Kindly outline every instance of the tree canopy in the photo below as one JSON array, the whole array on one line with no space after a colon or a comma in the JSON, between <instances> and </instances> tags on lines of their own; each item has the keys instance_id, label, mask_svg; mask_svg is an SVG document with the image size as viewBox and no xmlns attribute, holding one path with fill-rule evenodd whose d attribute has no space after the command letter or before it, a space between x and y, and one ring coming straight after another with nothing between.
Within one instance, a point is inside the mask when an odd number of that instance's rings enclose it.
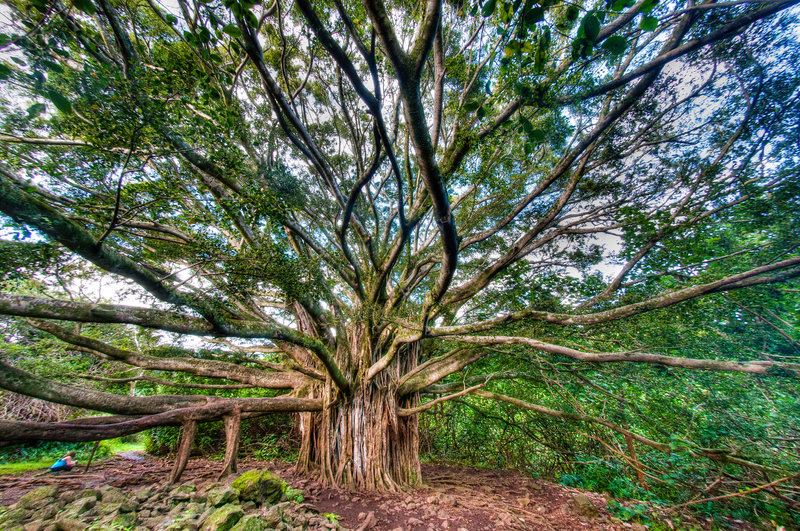
<instances>
[{"instance_id":1,"label":"tree canopy","mask_svg":"<svg viewBox=\"0 0 800 531\"><path fill-rule=\"evenodd\" d=\"M641 397L622 397L602 385L639 371L655 381L665 372L739 373L778 381L796 398L798 370L797 313L800 118L796 1L677 2L673 0L409 2L387 0L259 3L249 0L72 0L6 0L1 58L0 209L4 214L2 315L10 316L0 389L113 415L60 423L0 420L1 440L95 440L162 426L262 415L274 411L297 412L302 441L299 463L333 483L388 489L419 482L418 414L448 400L506 404L547 417L602 427L650 449L670 453L676 445L637 430L623 415L598 409L594 388L628 412ZM53 336L78 353L141 368L140 377L172 390L185 374L208 379L186 384L218 393L133 395L98 390L25 370L12 351L22 343L21 320L39 338ZM693 455L770 474L784 466L757 463L741 452L691 442ZM94 300L74 287L88 278L130 290L127 300ZM550 386L555 373L566 375L583 402Z\"/></svg>"}]
</instances>

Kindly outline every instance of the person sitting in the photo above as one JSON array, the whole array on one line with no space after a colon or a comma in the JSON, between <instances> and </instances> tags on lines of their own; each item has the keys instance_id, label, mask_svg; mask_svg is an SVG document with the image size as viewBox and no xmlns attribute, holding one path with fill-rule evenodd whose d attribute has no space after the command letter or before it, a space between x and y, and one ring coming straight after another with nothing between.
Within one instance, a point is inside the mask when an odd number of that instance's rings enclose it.
<instances>
[{"instance_id":1,"label":"person sitting","mask_svg":"<svg viewBox=\"0 0 800 531\"><path fill-rule=\"evenodd\" d=\"M68 471L72 469L72 467L76 465L76 461L74 459L76 452L72 451L62 457L58 460L48 469L52 472L64 471Z\"/></svg>"}]
</instances>

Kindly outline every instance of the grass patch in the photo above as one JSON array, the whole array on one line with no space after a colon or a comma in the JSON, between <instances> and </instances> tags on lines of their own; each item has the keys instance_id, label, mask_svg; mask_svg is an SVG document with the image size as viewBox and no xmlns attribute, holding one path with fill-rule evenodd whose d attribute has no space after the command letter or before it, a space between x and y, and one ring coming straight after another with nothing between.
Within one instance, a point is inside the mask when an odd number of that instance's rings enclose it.
<instances>
[{"instance_id":1,"label":"grass patch","mask_svg":"<svg viewBox=\"0 0 800 531\"><path fill-rule=\"evenodd\" d=\"M101 442L101 446L105 446L111 455L117 454L122 452L141 451L145 451L145 443L140 441L130 442L123 442L119 439L113 439Z\"/></svg>"},{"instance_id":2,"label":"grass patch","mask_svg":"<svg viewBox=\"0 0 800 531\"><path fill-rule=\"evenodd\" d=\"M15 462L4 463L0 464L0 475L18 475L31 470L43 470L48 468L60 457L65 453L64 448L54 447L48 452L53 456L45 457L36 457L26 460L21 454L22 460ZM140 441L124 442L120 439L110 439L112 440L101 441L95 459L99 460L122 452L145 451L145 443ZM89 443L82 445L78 457L77 469L85 465L93 447L93 443Z\"/></svg>"},{"instance_id":3,"label":"grass patch","mask_svg":"<svg viewBox=\"0 0 800 531\"><path fill-rule=\"evenodd\" d=\"M0 464L0 475L18 475L30 470L45 469L52 465L55 459L50 459L46 460L30 461L15 463Z\"/></svg>"}]
</instances>

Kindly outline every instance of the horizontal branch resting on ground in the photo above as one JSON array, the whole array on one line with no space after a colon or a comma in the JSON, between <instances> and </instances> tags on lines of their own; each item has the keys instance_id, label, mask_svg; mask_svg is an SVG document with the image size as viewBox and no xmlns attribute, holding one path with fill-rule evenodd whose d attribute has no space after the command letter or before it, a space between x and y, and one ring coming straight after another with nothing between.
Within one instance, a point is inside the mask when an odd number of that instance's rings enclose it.
<instances>
[{"instance_id":1,"label":"horizontal branch resting on ground","mask_svg":"<svg viewBox=\"0 0 800 531\"><path fill-rule=\"evenodd\" d=\"M265 399L231 400L204 406L177 409L136 419L106 424L46 423L0 420L0 443L20 443L38 441L85 442L115 438L140 432L154 427L179 425L187 421L206 422L218 420L232 413L237 406L241 406L241 412L252 413L318 411L322 409L321 400L287 397L278 397Z\"/></svg>"},{"instance_id":2,"label":"horizontal branch resting on ground","mask_svg":"<svg viewBox=\"0 0 800 531\"><path fill-rule=\"evenodd\" d=\"M239 405L244 412L300 411L317 410L321 408L321 400L298 398L286 396L260 398L221 398L203 395L179 395L125 396L65 384L29 373L0 361L0 388L14 392L60 404L103 412L125 415L153 415L177 410L210 407L233 407Z\"/></svg>"}]
</instances>

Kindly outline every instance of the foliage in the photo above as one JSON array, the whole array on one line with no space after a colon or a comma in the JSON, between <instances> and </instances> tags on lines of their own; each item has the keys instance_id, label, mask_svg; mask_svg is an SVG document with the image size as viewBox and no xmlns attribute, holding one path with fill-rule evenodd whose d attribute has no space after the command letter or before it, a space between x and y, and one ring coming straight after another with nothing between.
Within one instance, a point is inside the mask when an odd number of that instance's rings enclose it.
<instances>
[{"instance_id":1,"label":"foliage","mask_svg":"<svg viewBox=\"0 0 800 531\"><path fill-rule=\"evenodd\" d=\"M731 2L502 0L440 2L180 1L174 6L119 0L78 0L52 5L40 0L8 0L11 23L0 35L0 212L0 299L4 388L75 407L34 418L35 402L25 403L7 416L41 421L28 428L52 439L66 430L87 438L81 425L50 424L96 411L154 419L166 425L150 432L147 448L162 454L176 447L179 423L202 416L197 448L206 453L221 452L221 418L279 411L296 416L247 423L242 448L261 457L283 457L298 439L297 464L338 485L393 489L416 483L418 407L437 397L445 400L422 416L422 447L431 457L512 468L629 497L681 503L710 486L728 493L797 471L800 290L798 146L800 126L800 49L793 1ZM796 480L769 492L721 502L730 512L776 506L776 521L795 519ZM102 427L111 437L124 423Z\"/></svg>"},{"instance_id":2,"label":"foliage","mask_svg":"<svg viewBox=\"0 0 800 531\"><path fill-rule=\"evenodd\" d=\"M293 461L297 455L297 442L293 435L291 417L287 415L274 415L244 421L242 425L240 448L241 453L259 460L282 460ZM146 431L143 436L147 452L156 455L165 455L175 453L180 439L180 427L159 427ZM198 425L194 448L195 452L202 455L218 455L224 451L224 429L220 421Z\"/></svg>"},{"instance_id":3,"label":"foliage","mask_svg":"<svg viewBox=\"0 0 800 531\"><path fill-rule=\"evenodd\" d=\"M76 452L76 461L86 463L93 448L93 444L81 443L39 442L34 444L17 447L0 448L0 463L7 464L29 461L49 461L48 467L62 456L72 451ZM111 455L114 446L105 442L99 446L94 458L102 458Z\"/></svg>"},{"instance_id":4,"label":"foliage","mask_svg":"<svg viewBox=\"0 0 800 531\"><path fill-rule=\"evenodd\" d=\"M284 496L288 501L292 501L298 503L302 503L304 500L304 498L302 490L293 488L287 485L283 488Z\"/></svg>"}]
</instances>

